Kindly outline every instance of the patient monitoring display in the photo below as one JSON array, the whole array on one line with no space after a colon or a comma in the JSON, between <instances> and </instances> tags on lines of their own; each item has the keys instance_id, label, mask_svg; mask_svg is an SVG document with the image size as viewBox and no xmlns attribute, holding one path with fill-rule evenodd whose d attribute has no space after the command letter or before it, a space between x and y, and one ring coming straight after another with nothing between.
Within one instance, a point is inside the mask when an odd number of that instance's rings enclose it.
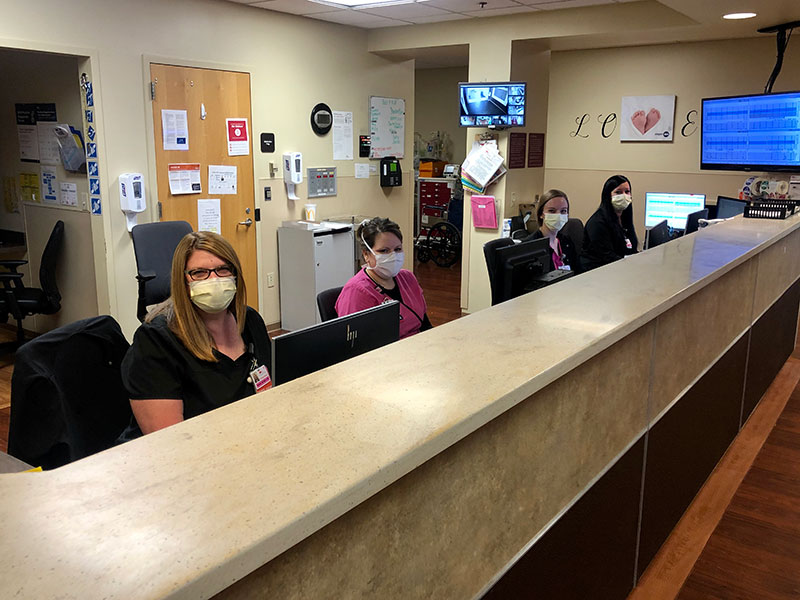
<instances>
[{"instance_id":1,"label":"patient monitoring display","mask_svg":"<svg viewBox=\"0 0 800 600\"><path fill-rule=\"evenodd\" d=\"M646 193L645 224L646 229L652 227L666 219L669 227L673 229L685 229L688 215L701 210L705 209L705 195L699 194L653 193Z\"/></svg>"},{"instance_id":2,"label":"patient monitoring display","mask_svg":"<svg viewBox=\"0 0 800 600\"><path fill-rule=\"evenodd\" d=\"M526 82L507 82L505 83L459 83L460 109L460 127L500 127L525 126L525 102Z\"/></svg>"}]
</instances>

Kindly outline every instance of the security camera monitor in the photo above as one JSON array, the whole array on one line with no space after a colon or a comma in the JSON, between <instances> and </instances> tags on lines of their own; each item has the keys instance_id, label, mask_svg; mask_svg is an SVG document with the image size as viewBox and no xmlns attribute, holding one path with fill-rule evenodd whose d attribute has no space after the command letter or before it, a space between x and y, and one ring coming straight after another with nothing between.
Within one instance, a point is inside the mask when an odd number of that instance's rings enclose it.
<instances>
[{"instance_id":1,"label":"security camera monitor","mask_svg":"<svg viewBox=\"0 0 800 600\"><path fill-rule=\"evenodd\" d=\"M525 108L526 82L505 82L501 83L459 83L460 111L460 127L478 127L503 128L521 126L525 126Z\"/></svg>"}]
</instances>

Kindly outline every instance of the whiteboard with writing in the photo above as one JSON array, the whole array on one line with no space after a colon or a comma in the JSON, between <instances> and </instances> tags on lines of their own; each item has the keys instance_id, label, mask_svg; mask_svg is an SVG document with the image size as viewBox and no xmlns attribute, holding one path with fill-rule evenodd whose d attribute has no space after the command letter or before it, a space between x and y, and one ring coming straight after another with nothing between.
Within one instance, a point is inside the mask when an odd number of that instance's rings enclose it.
<instances>
[{"instance_id":1,"label":"whiteboard with writing","mask_svg":"<svg viewBox=\"0 0 800 600\"><path fill-rule=\"evenodd\" d=\"M382 158L387 156L404 157L405 115L405 99L370 96L370 129L371 141L370 158Z\"/></svg>"}]
</instances>

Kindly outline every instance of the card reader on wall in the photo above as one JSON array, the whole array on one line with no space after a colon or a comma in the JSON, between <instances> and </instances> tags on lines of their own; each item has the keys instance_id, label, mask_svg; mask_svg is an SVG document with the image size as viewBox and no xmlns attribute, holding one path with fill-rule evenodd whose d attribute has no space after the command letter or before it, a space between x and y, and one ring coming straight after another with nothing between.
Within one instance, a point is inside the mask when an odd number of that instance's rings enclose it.
<instances>
[{"instance_id":1,"label":"card reader on wall","mask_svg":"<svg viewBox=\"0 0 800 600\"><path fill-rule=\"evenodd\" d=\"M380 183L381 187L394 187L402 185L402 173L399 161L396 157L392 156L381 158L380 165Z\"/></svg>"},{"instance_id":2,"label":"card reader on wall","mask_svg":"<svg viewBox=\"0 0 800 600\"><path fill-rule=\"evenodd\" d=\"M288 152L283 154L283 171L284 179L287 189L288 199L295 200L299 199L295 190L296 185L302 183L302 156L300 152Z\"/></svg>"}]
</instances>

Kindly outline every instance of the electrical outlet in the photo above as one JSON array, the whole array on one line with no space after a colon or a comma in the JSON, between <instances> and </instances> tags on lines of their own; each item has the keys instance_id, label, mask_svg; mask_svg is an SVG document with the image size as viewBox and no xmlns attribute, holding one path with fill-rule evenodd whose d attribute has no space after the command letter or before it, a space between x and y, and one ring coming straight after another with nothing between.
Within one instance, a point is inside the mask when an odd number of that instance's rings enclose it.
<instances>
[{"instance_id":1,"label":"electrical outlet","mask_svg":"<svg viewBox=\"0 0 800 600\"><path fill-rule=\"evenodd\" d=\"M268 288L272 288L275 284L274 279L274 272L271 272L267 273L267 284Z\"/></svg>"}]
</instances>

